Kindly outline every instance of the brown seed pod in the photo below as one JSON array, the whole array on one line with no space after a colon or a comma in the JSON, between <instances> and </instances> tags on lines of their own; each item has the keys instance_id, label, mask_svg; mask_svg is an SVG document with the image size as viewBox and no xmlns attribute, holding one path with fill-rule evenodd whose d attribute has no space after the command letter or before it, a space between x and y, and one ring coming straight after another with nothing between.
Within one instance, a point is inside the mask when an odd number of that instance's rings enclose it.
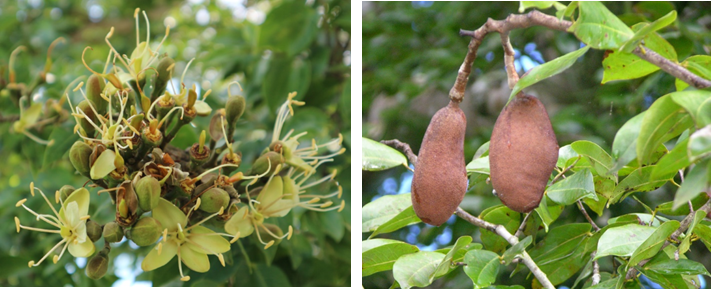
<instances>
[{"instance_id":1,"label":"brown seed pod","mask_svg":"<svg viewBox=\"0 0 711 289\"><path fill-rule=\"evenodd\" d=\"M415 212L422 221L428 224L439 226L448 220L462 201L467 188L467 180L463 149L466 125L466 118L457 102L450 101L449 105L441 109L433 116L425 134L419 153L412 184L412 201Z\"/></svg>"},{"instance_id":2,"label":"brown seed pod","mask_svg":"<svg viewBox=\"0 0 711 289\"><path fill-rule=\"evenodd\" d=\"M543 105L536 97L520 93L503 110L499 116L493 129L489 150L490 172L491 183L502 203L514 211L528 213L538 206L543 196L544 190L557 161L558 155L558 144L548 115Z\"/></svg>"}]
</instances>

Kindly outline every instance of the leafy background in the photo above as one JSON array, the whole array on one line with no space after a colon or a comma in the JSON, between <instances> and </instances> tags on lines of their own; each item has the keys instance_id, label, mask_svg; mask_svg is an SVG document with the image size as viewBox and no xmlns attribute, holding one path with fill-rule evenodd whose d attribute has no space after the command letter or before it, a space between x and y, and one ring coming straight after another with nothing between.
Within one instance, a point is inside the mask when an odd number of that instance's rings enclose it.
<instances>
[{"instance_id":1,"label":"leafy background","mask_svg":"<svg viewBox=\"0 0 711 289\"><path fill-rule=\"evenodd\" d=\"M277 106L285 100L288 91L295 91L308 105L296 108L296 116L288 120L285 128L306 131L320 142L343 134L347 153L338 157L324 171L339 170L337 181L343 186L346 208L340 213L323 213L307 212L299 217L288 215L301 224L291 241L285 241L266 252L248 238L242 240L248 261L236 243L226 258L228 266L223 269L216 258L211 258L211 271L205 274L191 273L190 283L178 282L177 258L156 271L143 273L139 264L149 248L140 248L127 241L112 247L109 271L104 278L94 281L84 275L86 259L64 256L56 265L46 261L38 267L28 269L27 261L40 259L58 240L41 233L26 231L16 234L13 218L18 215L26 225L36 224L30 214L14 206L18 200L29 197L29 182L34 181L36 186L51 194L63 185L83 186L85 179L75 174L66 154L76 136L71 134L73 121L46 128L38 133L40 137L56 139L58 143L48 149L33 142L23 135L10 132L11 122L0 122L0 221L0 286L111 286L140 285L205 286L222 285L245 286L349 286L350 277L350 1L337 0L311 1L257 1L235 0L148 1L130 0L121 2L107 1L20 0L0 2L0 67L5 79L10 52L21 44L29 49L20 54L15 65L19 82L30 82L43 68L48 45L60 35L68 41L54 50L51 81L34 92L33 99L41 102L59 98L68 84L78 76L89 74L81 63L81 52L88 44L95 49L87 52L86 60L93 67L102 66L108 51L103 39L113 25L116 30L111 40L118 51L128 54L135 46L134 8L147 9L153 41L160 41L167 25L172 26L164 51L176 60L176 70L181 72L191 58L196 57L186 76L186 86L197 85L200 90L214 90L207 101L214 108L222 107L227 97L227 83L237 80L242 84L248 107L236 133L245 164L250 164L271 138ZM102 223L111 221L113 212L106 194L97 196L93 188L90 212L97 212L91 217ZM183 128L172 144L182 148L196 142L200 131L210 123L208 117L195 120L196 128ZM5 95L0 100L0 116L18 115L18 109ZM27 206L46 213L50 210L40 197L28 199ZM145 22L141 17L141 40L145 39ZM239 92L234 85L232 93Z\"/></svg>"},{"instance_id":2,"label":"leafy background","mask_svg":"<svg viewBox=\"0 0 711 289\"><path fill-rule=\"evenodd\" d=\"M368 2L363 3L363 136L376 140L397 139L410 144L414 152L418 151L431 116L448 102L447 94L452 85L465 54L468 39L458 36L459 29L473 30L484 24L487 18L503 19L511 13L518 13L519 2L476 3L415 1L394 3ZM616 132L628 120L646 109L660 96L676 90L673 77L663 72L655 72L645 77L632 80L607 82L602 86L604 51L591 49L568 70L528 88L526 92L538 96L545 105L561 147L576 140L589 140L609 150ZM494 123L509 96L500 38L489 35L480 47L461 107L467 116L467 128L465 144L465 157L468 164L478 148L490 138ZM710 22L706 20L711 4L699 2L605 2L605 6L629 26L642 21L653 21L675 9L679 14L675 27L658 31L675 49L680 60L694 54L708 55L711 47ZM541 26L511 31L511 42L517 52L516 63L519 73L580 48L582 44L572 34L552 31ZM435 227L419 223L378 237L405 241L427 251L452 246L459 236L473 235L475 242L480 242L480 231L461 219L452 217L444 226ZM410 192L412 173L400 166L383 172L363 172L363 203L367 204L384 196ZM501 202L491 194L491 185L477 185L468 192L460 206L475 216ZM600 225L612 217L646 210L637 202L630 198L611 206L600 217L590 212ZM668 183L656 191L634 194L643 202L653 207L673 199L676 187ZM470 287L472 282L460 269L432 283L431 288ZM391 270L362 278L364 287L384 288L394 283ZM567 206L551 229L566 224L587 222L575 206ZM528 284L523 273L508 278L515 266L506 266L498 276L496 284ZM698 242L691 247L690 258L711 267L710 252ZM612 263L604 258L601 262L601 271L612 272ZM575 278L571 278L564 286L571 286ZM556 10L550 9L544 13L553 14Z\"/></svg>"}]
</instances>

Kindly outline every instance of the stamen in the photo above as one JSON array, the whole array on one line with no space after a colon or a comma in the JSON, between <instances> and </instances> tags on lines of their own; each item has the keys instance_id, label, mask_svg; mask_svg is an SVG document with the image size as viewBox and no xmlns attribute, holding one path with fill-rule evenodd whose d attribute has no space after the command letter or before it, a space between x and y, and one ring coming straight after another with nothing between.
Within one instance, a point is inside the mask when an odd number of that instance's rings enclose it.
<instances>
[{"instance_id":1,"label":"stamen","mask_svg":"<svg viewBox=\"0 0 711 289\"><path fill-rule=\"evenodd\" d=\"M177 106L173 108L163 117L163 119L159 122L158 126L159 128L163 126L162 125L168 118L172 112L178 109L181 110L181 115L180 119L182 120L184 116L184 108L181 106Z\"/></svg>"},{"instance_id":2,"label":"stamen","mask_svg":"<svg viewBox=\"0 0 711 289\"><path fill-rule=\"evenodd\" d=\"M184 78L188 69L191 64L195 59L196 58L192 58L188 63L185 68L183 73L181 77L180 83L183 84L184 82ZM182 88L181 90L181 96L182 94Z\"/></svg>"},{"instance_id":3,"label":"stamen","mask_svg":"<svg viewBox=\"0 0 711 289\"><path fill-rule=\"evenodd\" d=\"M19 207L23 205L27 200L25 197L24 199L22 199L16 203L16 207Z\"/></svg>"},{"instance_id":4,"label":"stamen","mask_svg":"<svg viewBox=\"0 0 711 289\"><path fill-rule=\"evenodd\" d=\"M10 56L9 63L9 82L11 83L15 83L15 77L14 64L17 54L21 51L27 50L25 46L22 45L17 47L17 48L13 50Z\"/></svg>"},{"instance_id":5,"label":"stamen","mask_svg":"<svg viewBox=\"0 0 711 289\"><path fill-rule=\"evenodd\" d=\"M336 211L339 212L340 212L344 209L345 205L345 200L342 200L341 204L338 210Z\"/></svg>"},{"instance_id":6,"label":"stamen","mask_svg":"<svg viewBox=\"0 0 711 289\"><path fill-rule=\"evenodd\" d=\"M65 251L66 251L69 244L68 242L67 242L60 253L60 255L58 256L55 255L57 258L58 261L63 255ZM78 241L77 238L76 240L75 238L75 245ZM55 263L56 265L56 262Z\"/></svg>"},{"instance_id":7,"label":"stamen","mask_svg":"<svg viewBox=\"0 0 711 289\"><path fill-rule=\"evenodd\" d=\"M320 207L321 208L325 208L330 206L334 203L331 201L327 201L327 202L322 204Z\"/></svg>"},{"instance_id":8,"label":"stamen","mask_svg":"<svg viewBox=\"0 0 711 289\"><path fill-rule=\"evenodd\" d=\"M287 236L287 240L291 240L290 239L293 233L293 228L290 224L289 229Z\"/></svg>"},{"instance_id":9,"label":"stamen","mask_svg":"<svg viewBox=\"0 0 711 289\"><path fill-rule=\"evenodd\" d=\"M53 258L53 262L55 265L58 261L59 259L59 256L58 255L54 255Z\"/></svg>"},{"instance_id":10,"label":"stamen","mask_svg":"<svg viewBox=\"0 0 711 289\"><path fill-rule=\"evenodd\" d=\"M272 240L266 244L264 248L265 250L272 246L275 242L276 241Z\"/></svg>"},{"instance_id":11,"label":"stamen","mask_svg":"<svg viewBox=\"0 0 711 289\"><path fill-rule=\"evenodd\" d=\"M233 239L230 240L230 244L234 243L235 242L240 238L241 232L239 231L238 230L237 234L234 235ZM18 231L19 233L19 228Z\"/></svg>"},{"instance_id":12,"label":"stamen","mask_svg":"<svg viewBox=\"0 0 711 289\"><path fill-rule=\"evenodd\" d=\"M38 188L37 187L37 191L39 191L42 196L46 201L47 203L50 207L56 216L59 216L58 212L55 209L51 203L48 199L43 192L43 191Z\"/></svg>"},{"instance_id":13,"label":"stamen","mask_svg":"<svg viewBox=\"0 0 711 289\"><path fill-rule=\"evenodd\" d=\"M60 192L57 190L55 193L55 203L59 203L60 199Z\"/></svg>"},{"instance_id":14,"label":"stamen","mask_svg":"<svg viewBox=\"0 0 711 289\"><path fill-rule=\"evenodd\" d=\"M101 74L91 69L86 62L84 57L85 55L86 50L89 49L93 50L94 49L89 46L85 47L82 53L82 54L81 58L84 65L90 72L97 75L101 75ZM78 89L76 88L73 90L75 91Z\"/></svg>"},{"instance_id":15,"label":"stamen","mask_svg":"<svg viewBox=\"0 0 711 289\"><path fill-rule=\"evenodd\" d=\"M34 198L35 195L34 194L34 182L31 182L30 185L30 190L31 194Z\"/></svg>"},{"instance_id":16,"label":"stamen","mask_svg":"<svg viewBox=\"0 0 711 289\"><path fill-rule=\"evenodd\" d=\"M47 58L44 71L45 74L48 73L51 68L52 64L51 57L50 57L53 50L57 43L62 42L62 43L66 43L65 39L62 37L58 37L60 38L55 39L50 45L47 52Z\"/></svg>"},{"instance_id":17,"label":"stamen","mask_svg":"<svg viewBox=\"0 0 711 289\"><path fill-rule=\"evenodd\" d=\"M186 230L190 230L198 226L212 218L216 216L221 214L223 211L222 206L220 210L220 211L216 213L214 213L203 219L195 224L194 224L186 229ZM199 204L200 199L198 197L197 201Z\"/></svg>"},{"instance_id":18,"label":"stamen","mask_svg":"<svg viewBox=\"0 0 711 289\"><path fill-rule=\"evenodd\" d=\"M22 133L31 139L39 144L49 146L53 145L54 141L53 139L48 141L43 140L36 136L25 130L23 130Z\"/></svg>"},{"instance_id":19,"label":"stamen","mask_svg":"<svg viewBox=\"0 0 711 289\"><path fill-rule=\"evenodd\" d=\"M225 263L223 255L221 253L217 255L220 262L223 267L225 267Z\"/></svg>"},{"instance_id":20,"label":"stamen","mask_svg":"<svg viewBox=\"0 0 711 289\"><path fill-rule=\"evenodd\" d=\"M180 251L180 246L179 244L177 253L179 261L179 272L181 276L181 278L180 280L185 282L190 280L190 278L189 276L185 276L183 275L182 264L182 259Z\"/></svg>"},{"instance_id":21,"label":"stamen","mask_svg":"<svg viewBox=\"0 0 711 289\"><path fill-rule=\"evenodd\" d=\"M230 164L223 164L219 166L218 166L204 172L200 175L193 179L196 181L199 180L206 175L211 172L222 168L225 167L239 167L238 165Z\"/></svg>"},{"instance_id":22,"label":"stamen","mask_svg":"<svg viewBox=\"0 0 711 289\"><path fill-rule=\"evenodd\" d=\"M89 219L90 217L90 215L87 215L80 217L80 220L84 220L84 221Z\"/></svg>"},{"instance_id":23,"label":"stamen","mask_svg":"<svg viewBox=\"0 0 711 289\"><path fill-rule=\"evenodd\" d=\"M320 198L316 197L317 198L314 198L310 200L306 203L311 204L312 204L316 203L320 201Z\"/></svg>"},{"instance_id":24,"label":"stamen","mask_svg":"<svg viewBox=\"0 0 711 289\"><path fill-rule=\"evenodd\" d=\"M34 265L34 260L33 262L32 260L28 262L29 269L30 267L31 269Z\"/></svg>"},{"instance_id":25,"label":"stamen","mask_svg":"<svg viewBox=\"0 0 711 289\"><path fill-rule=\"evenodd\" d=\"M164 242L160 242L157 247L158 255L160 255L162 253L163 243Z\"/></svg>"},{"instance_id":26,"label":"stamen","mask_svg":"<svg viewBox=\"0 0 711 289\"><path fill-rule=\"evenodd\" d=\"M21 227L19 218L16 216L15 215L15 218L16 230L18 234L20 231L20 229Z\"/></svg>"},{"instance_id":27,"label":"stamen","mask_svg":"<svg viewBox=\"0 0 711 289\"><path fill-rule=\"evenodd\" d=\"M41 264L48 256L62 244L66 242L66 239L63 239L59 242L51 249L36 263L33 262L35 261L31 261L28 263L29 267L37 266Z\"/></svg>"}]
</instances>

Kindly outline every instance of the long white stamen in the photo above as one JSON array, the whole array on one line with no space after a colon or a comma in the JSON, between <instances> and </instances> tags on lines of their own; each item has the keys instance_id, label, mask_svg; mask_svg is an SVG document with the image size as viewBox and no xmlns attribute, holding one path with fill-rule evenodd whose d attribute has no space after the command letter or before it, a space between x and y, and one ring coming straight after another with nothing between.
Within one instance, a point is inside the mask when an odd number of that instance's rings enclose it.
<instances>
[{"instance_id":1,"label":"long white stamen","mask_svg":"<svg viewBox=\"0 0 711 289\"><path fill-rule=\"evenodd\" d=\"M31 264L36 267L37 266L41 264L52 252L58 248L58 246L59 246L67 241L66 239L63 239L58 243L49 251L36 263L32 262Z\"/></svg>"}]
</instances>

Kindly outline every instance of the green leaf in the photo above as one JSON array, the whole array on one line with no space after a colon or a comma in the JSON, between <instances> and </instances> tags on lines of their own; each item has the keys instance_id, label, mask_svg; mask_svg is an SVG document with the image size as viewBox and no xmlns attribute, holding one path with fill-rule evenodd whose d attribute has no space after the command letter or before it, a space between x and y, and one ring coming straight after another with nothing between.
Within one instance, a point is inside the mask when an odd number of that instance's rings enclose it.
<instances>
[{"instance_id":1,"label":"green leaf","mask_svg":"<svg viewBox=\"0 0 711 289\"><path fill-rule=\"evenodd\" d=\"M512 235L518 229L521 219L520 213L514 211L502 205L500 205L489 208L481 213L480 219L494 224L503 225ZM485 249L495 252L504 252L509 243L504 239L494 233L487 230L480 230L482 243Z\"/></svg>"},{"instance_id":2,"label":"green leaf","mask_svg":"<svg viewBox=\"0 0 711 289\"><path fill-rule=\"evenodd\" d=\"M489 147L490 143L488 140L487 142L481 145L477 150L472 160L484 157L489 155Z\"/></svg>"},{"instance_id":3,"label":"green leaf","mask_svg":"<svg viewBox=\"0 0 711 289\"><path fill-rule=\"evenodd\" d=\"M555 205L547 196L544 196L539 205L535 210L535 211L541 219L544 226L545 231L548 232L549 227L560 215L564 207L564 206Z\"/></svg>"},{"instance_id":4,"label":"green leaf","mask_svg":"<svg viewBox=\"0 0 711 289\"><path fill-rule=\"evenodd\" d=\"M574 223L560 226L551 229L542 241L535 245L537 246L529 251L531 258L538 264L548 263L550 261L559 259L568 255L581 245L582 241L589 236L592 225L585 223Z\"/></svg>"},{"instance_id":5,"label":"green leaf","mask_svg":"<svg viewBox=\"0 0 711 289\"><path fill-rule=\"evenodd\" d=\"M570 144L559 148L558 158L556 166L561 169L566 169L569 165L569 160L576 158L576 160L579 156L579 154L573 150Z\"/></svg>"},{"instance_id":6,"label":"green leaf","mask_svg":"<svg viewBox=\"0 0 711 289\"><path fill-rule=\"evenodd\" d=\"M652 173L651 177L657 179L664 175L673 174L675 175L679 170L689 166L690 162L687 152L688 139L687 139L678 144L658 161Z\"/></svg>"},{"instance_id":7,"label":"green leaf","mask_svg":"<svg viewBox=\"0 0 711 289\"><path fill-rule=\"evenodd\" d=\"M598 145L594 143L589 141L582 140L580 141L576 141L571 144L571 147L579 154L587 158L592 165L593 171L596 175L607 175L610 170L612 169L613 165L612 157L604 150Z\"/></svg>"},{"instance_id":8,"label":"green leaf","mask_svg":"<svg viewBox=\"0 0 711 289\"><path fill-rule=\"evenodd\" d=\"M362 211L362 228L363 232L368 232L373 231L383 224L389 221L405 210L412 207L411 199L411 195L409 194L391 195L387 195L382 197L363 206Z\"/></svg>"},{"instance_id":9,"label":"green leaf","mask_svg":"<svg viewBox=\"0 0 711 289\"><path fill-rule=\"evenodd\" d=\"M588 197L597 200L592 174L589 169L586 168L577 172L571 176L561 181L554 184L547 189L547 196L556 203L562 205L569 205L575 203L577 200Z\"/></svg>"},{"instance_id":10,"label":"green leaf","mask_svg":"<svg viewBox=\"0 0 711 289\"><path fill-rule=\"evenodd\" d=\"M433 277L445 275L450 269L457 267L452 265L452 263L456 253L461 249L466 248L472 241L472 237L468 236L460 236L457 240L451 249L446 255L442 262L438 265L436 270Z\"/></svg>"},{"instance_id":11,"label":"green leaf","mask_svg":"<svg viewBox=\"0 0 711 289\"><path fill-rule=\"evenodd\" d=\"M685 130L693 125L692 118L672 99L673 95L684 92L675 92L661 97L654 102L647 111L644 117L637 143L637 157L640 165L645 165L650 163L653 154L659 146L668 140L679 135Z\"/></svg>"},{"instance_id":12,"label":"green leaf","mask_svg":"<svg viewBox=\"0 0 711 289\"><path fill-rule=\"evenodd\" d=\"M704 244L710 252L711 250L711 229L708 225L702 224L698 224L694 229L694 234L696 234Z\"/></svg>"},{"instance_id":13,"label":"green leaf","mask_svg":"<svg viewBox=\"0 0 711 289\"><path fill-rule=\"evenodd\" d=\"M696 127L699 128L703 127L711 123L711 92L703 90L691 90L687 91L679 91L672 94L672 99L689 113L696 123Z\"/></svg>"},{"instance_id":14,"label":"green leaf","mask_svg":"<svg viewBox=\"0 0 711 289\"><path fill-rule=\"evenodd\" d=\"M468 264L464 267L464 271L471 279L476 286L483 287L488 286L495 282L500 268L500 260L498 255L493 252L485 250L471 250L464 256L464 263Z\"/></svg>"},{"instance_id":15,"label":"green leaf","mask_svg":"<svg viewBox=\"0 0 711 289\"><path fill-rule=\"evenodd\" d=\"M711 79L711 56L705 55L693 55L684 60L680 65L687 68L691 72L703 78L707 79ZM679 79L675 79L675 84L677 91L681 91L689 87L689 84Z\"/></svg>"},{"instance_id":16,"label":"green leaf","mask_svg":"<svg viewBox=\"0 0 711 289\"><path fill-rule=\"evenodd\" d=\"M320 17L315 10L308 7L303 2L297 1L292 2L285 2L270 11L267 15L265 20L260 26L258 43L262 50L267 49L286 52L289 57L296 55L307 48L312 42L318 31L318 21ZM277 86L282 84L274 83L269 84Z\"/></svg>"},{"instance_id":17,"label":"green leaf","mask_svg":"<svg viewBox=\"0 0 711 289\"><path fill-rule=\"evenodd\" d=\"M616 203L626 197L629 193L638 192L647 192L659 188L672 178L677 172L671 172L666 175L662 175L657 178L652 178L651 175L656 166L645 166L635 170L626 177L616 186L611 199L610 200L611 203Z\"/></svg>"},{"instance_id":18,"label":"green leaf","mask_svg":"<svg viewBox=\"0 0 711 289\"><path fill-rule=\"evenodd\" d=\"M664 223L659 226L650 237L645 240L634 252L629 260L628 265L630 267L636 266L642 260L651 258L659 252L667 238L676 230L679 228L680 224L677 220L673 220Z\"/></svg>"},{"instance_id":19,"label":"green leaf","mask_svg":"<svg viewBox=\"0 0 711 289\"><path fill-rule=\"evenodd\" d=\"M580 247L575 248L574 252L571 253L556 259L552 259L549 261L543 263L539 263L540 269L548 276L551 283L555 285L563 283L583 268L590 258L590 252L586 252L584 244L589 240L587 238L582 240ZM534 288L542 288L535 285ZM534 283L538 283L537 279Z\"/></svg>"},{"instance_id":20,"label":"green leaf","mask_svg":"<svg viewBox=\"0 0 711 289\"><path fill-rule=\"evenodd\" d=\"M363 149L362 147L363 159L362 170L371 171L378 171L387 169L401 165L407 166L407 158L400 152L386 145L364 137L362 139Z\"/></svg>"},{"instance_id":21,"label":"green leaf","mask_svg":"<svg viewBox=\"0 0 711 289\"><path fill-rule=\"evenodd\" d=\"M681 186L676 192L672 209L678 208L705 191L709 188L709 160L704 160L693 167L686 176Z\"/></svg>"},{"instance_id":22,"label":"green leaf","mask_svg":"<svg viewBox=\"0 0 711 289\"><path fill-rule=\"evenodd\" d=\"M490 157L486 156L485 157L474 159L466 166L467 173L476 173L489 175L490 171L489 164L489 158Z\"/></svg>"},{"instance_id":23,"label":"green leaf","mask_svg":"<svg viewBox=\"0 0 711 289\"><path fill-rule=\"evenodd\" d=\"M520 1L519 13L523 13L526 10L530 8L535 8L541 10L548 9L546 8L555 7L557 11L558 10L562 10L566 8L566 5L564 5L556 1Z\"/></svg>"},{"instance_id":24,"label":"green leaf","mask_svg":"<svg viewBox=\"0 0 711 289\"><path fill-rule=\"evenodd\" d=\"M49 140L53 140L55 142L50 146L45 149L42 168L44 169L48 168L51 164L60 159L67 153L73 144L79 137L78 135L73 133L71 129L64 126L56 126L52 131L49 137Z\"/></svg>"},{"instance_id":25,"label":"green leaf","mask_svg":"<svg viewBox=\"0 0 711 289\"><path fill-rule=\"evenodd\" d=\"M300 58L293 58L281 56L273 56L269 63L269 67L264 77L261 90L262 96L267 103L271 112L276 113L278 109L286 100L290 92L297 92L296 100L303 99L306 92L311 81L311 63Z\"/></svg>"},{"instance_id":26,"label":"green leaf","mask_svg":"<svg viewBox=\"0 0 711 289\"><path fill-rule=\"evenodd\" d=\"M695 132L689 137L688 150L688 157L690 162L694 162L711 154L711 125L707 125L706 127L700 129Z\"/></svg>"},{"instance_id":27,"label":"green leaf","mask_svg":"<svg viewBox=\"0 0 711 289\"><path fill-rule=\"evenodd\" d=\"M393 265L398 258L403 255L418 252L419 250L416 246L401 241L386 239L371 239L362 241L362 273L364 277L378 272L392 270Z\"/></svg>"},{"instance_id":28,"label":"green leaf","mask_svg":"<svg viewBox=\"0 0 711 289\"><path fill-rule=\"evenodd\" d=\"M505 251L502 256L502 261L503 259L504 264L509 264L516 257L524 253L526 248L527 247L531 244L532 240L532 236L527 236L527 237L517 243Z\"/></svg>"},{"instance_id":29,"label":"green leaf","mask_svg":"<svg viewBox=\"0 0 711 289\"><path fill-rule=\"evenodd\" d=\"M614 278L601 282L594 286L588 287L585 289L615 289L617 283L620 278L619 276Z\"/></svg>"},{"instance_id":30,"label":"green leaf","mask_svg":"<svg viewBox=\"0 0 711 289\"><path fill-rule=\"evenodd\" d=\"M385 233L392 232L409 225L421 222L415 213L411 205L410 207L401 212L397 215L385 223L377 227L377 228L370 237L373 237L379 234Z\"/></svg>"},{"instance_id":31,"label":"green leaf","mask_svg":"<svg viewBox=\"0 0 711 289\"><path fill-rule=\"evenodd\" d=\"M633 79L645 76L659 70L659 67L644 60L638 56L630 52L614 51L603 60L603 68L604 70L602 84L615 80L622 80ZM678 56L673 46L666 40L657 34L653 33L644 37L644 42L646 47L658 53L663 57L676 62ZM633 31L640 31L649 26L643 23L632 26Z\"/></svg>"},{"instance_id":32,"label":"green leaf","mask_svg":"<svg viewBox=\"0 0 711 289\"><path fill-rule=\"evenodd\" d=\"M573 31L576 37L593 48L598 49L615 49L634 36L633 31L627 26L601 3L596 1L581 1L579 4L580 16L568 30Z\"/></svg>"},{"instance_id":33,"label":"green leaf","mask_svg":"<svg viewBox=\"0 0 711 289\"><path fill-rule=\"evenodd\" d=\"M619 50L628 53L632 52L642 39L651 33L653 33L671 24L676 20L677 15L677 11L671 11L666 15L658 19L652 23L644 26L644 27L635 33L633 37L623 44L623 45Z\"/></svg>"},{"instance_id":34,"label":"green leaf","mask_svg":"<svg viewBox=\"0 0 711 289\"><path fill-rule=\"evenodd\" d=\"M655 228L636 224L628 224L617 227L612 227L606 230L600 238L598 242L597 253L595 257L596 260L603 257L612 255L614 256L627 257L632 255L635 251L655 230Z\"/></svg>"},{"instance_id":35,"label":"green leaf","mask_svg":"<svg viewBox=\"0 0 711 289\"><path fill-rule=\"evenodd\" d=\"M586 46L577 50L535 67L526 73L528 74L519 79L519 80L513 88L507 103L511 101L516 94L525 88L557 74L569 68L577 59L588 51L590 47Z\"/></svg>"},{"instance_id":36,"label":"green leaf","mask_svg":"<svg viewBox=\"0 0 711 289\"><path fill-rule=\"evenodd\" d=\"M432 282L434 273L436 272L437 267L445 256L445 254L434 252L425 252L421 251L416 253L401 256L393 265L393 277L403 289L407 289L414 286L423 287L430 285Z\"/></svg>"},{"instance_id":37,"label":"green leaf","mask_svg":"<svg viewBox=\"0 0 711 289\"><path fill-rule=\"evenodd\" d=\"M113 150L107 149L96 159L95 164L91 167L90 174L91 178L95 180L97 179L101 179L107 175L112 171L116 169L114 162L116 154Z\"/></svg>"},{"instance_id":38,"label":"green leaf","mask_svg":"<svg viewBox=\"0 0 711 289\"><path fill-rule=\"evenodd\" d=\"M662 288L679 289L685 289L690 287L688 285L680 275L662 275L650 270L644 270L644 269L640 271L653 282L659 284Z\"/></svg>"},{"instance_id":39,"label":"green leaf","mask_svg":"<svg viewBox=\"0 0 711 289\"><path fill-rule=\"evenodd\" d=\"M673 216L684 216L690 214L689 206L681 206L674 210L672 209L673 201L669 201L659 205L656 209L657 213ZM694 209L696 210L698 209L709 200L709 196L706 194L701 194L691 200Z\"/></svg>"},{"instance_id":40,"label":"green leaf","mask_svg":"<svg viewBox=\"0 0 711 289\"><path fill-rule=\"evenodd\" d=\"M702 275L711 276L703 264L692 260L687 259L683 259L675 260L671 259L653 263L652 262L648 263L643 267L645 270L652 271L659 274L666 275L680 274L685 275Z\"/></svg>"},{"instance_id":41,"label":"green leaf","mask_svg":"<svg viewBox=\"0 0 711 289\"><path fill-rule=\"evenodd\" d=\"M613 168L608 172L613 174L633 160L636 159L636 145L645 111L633 117L624 124L618 131L615 136L612 147L612 156L615 160Z\"/></svg>"}]
</instances>

